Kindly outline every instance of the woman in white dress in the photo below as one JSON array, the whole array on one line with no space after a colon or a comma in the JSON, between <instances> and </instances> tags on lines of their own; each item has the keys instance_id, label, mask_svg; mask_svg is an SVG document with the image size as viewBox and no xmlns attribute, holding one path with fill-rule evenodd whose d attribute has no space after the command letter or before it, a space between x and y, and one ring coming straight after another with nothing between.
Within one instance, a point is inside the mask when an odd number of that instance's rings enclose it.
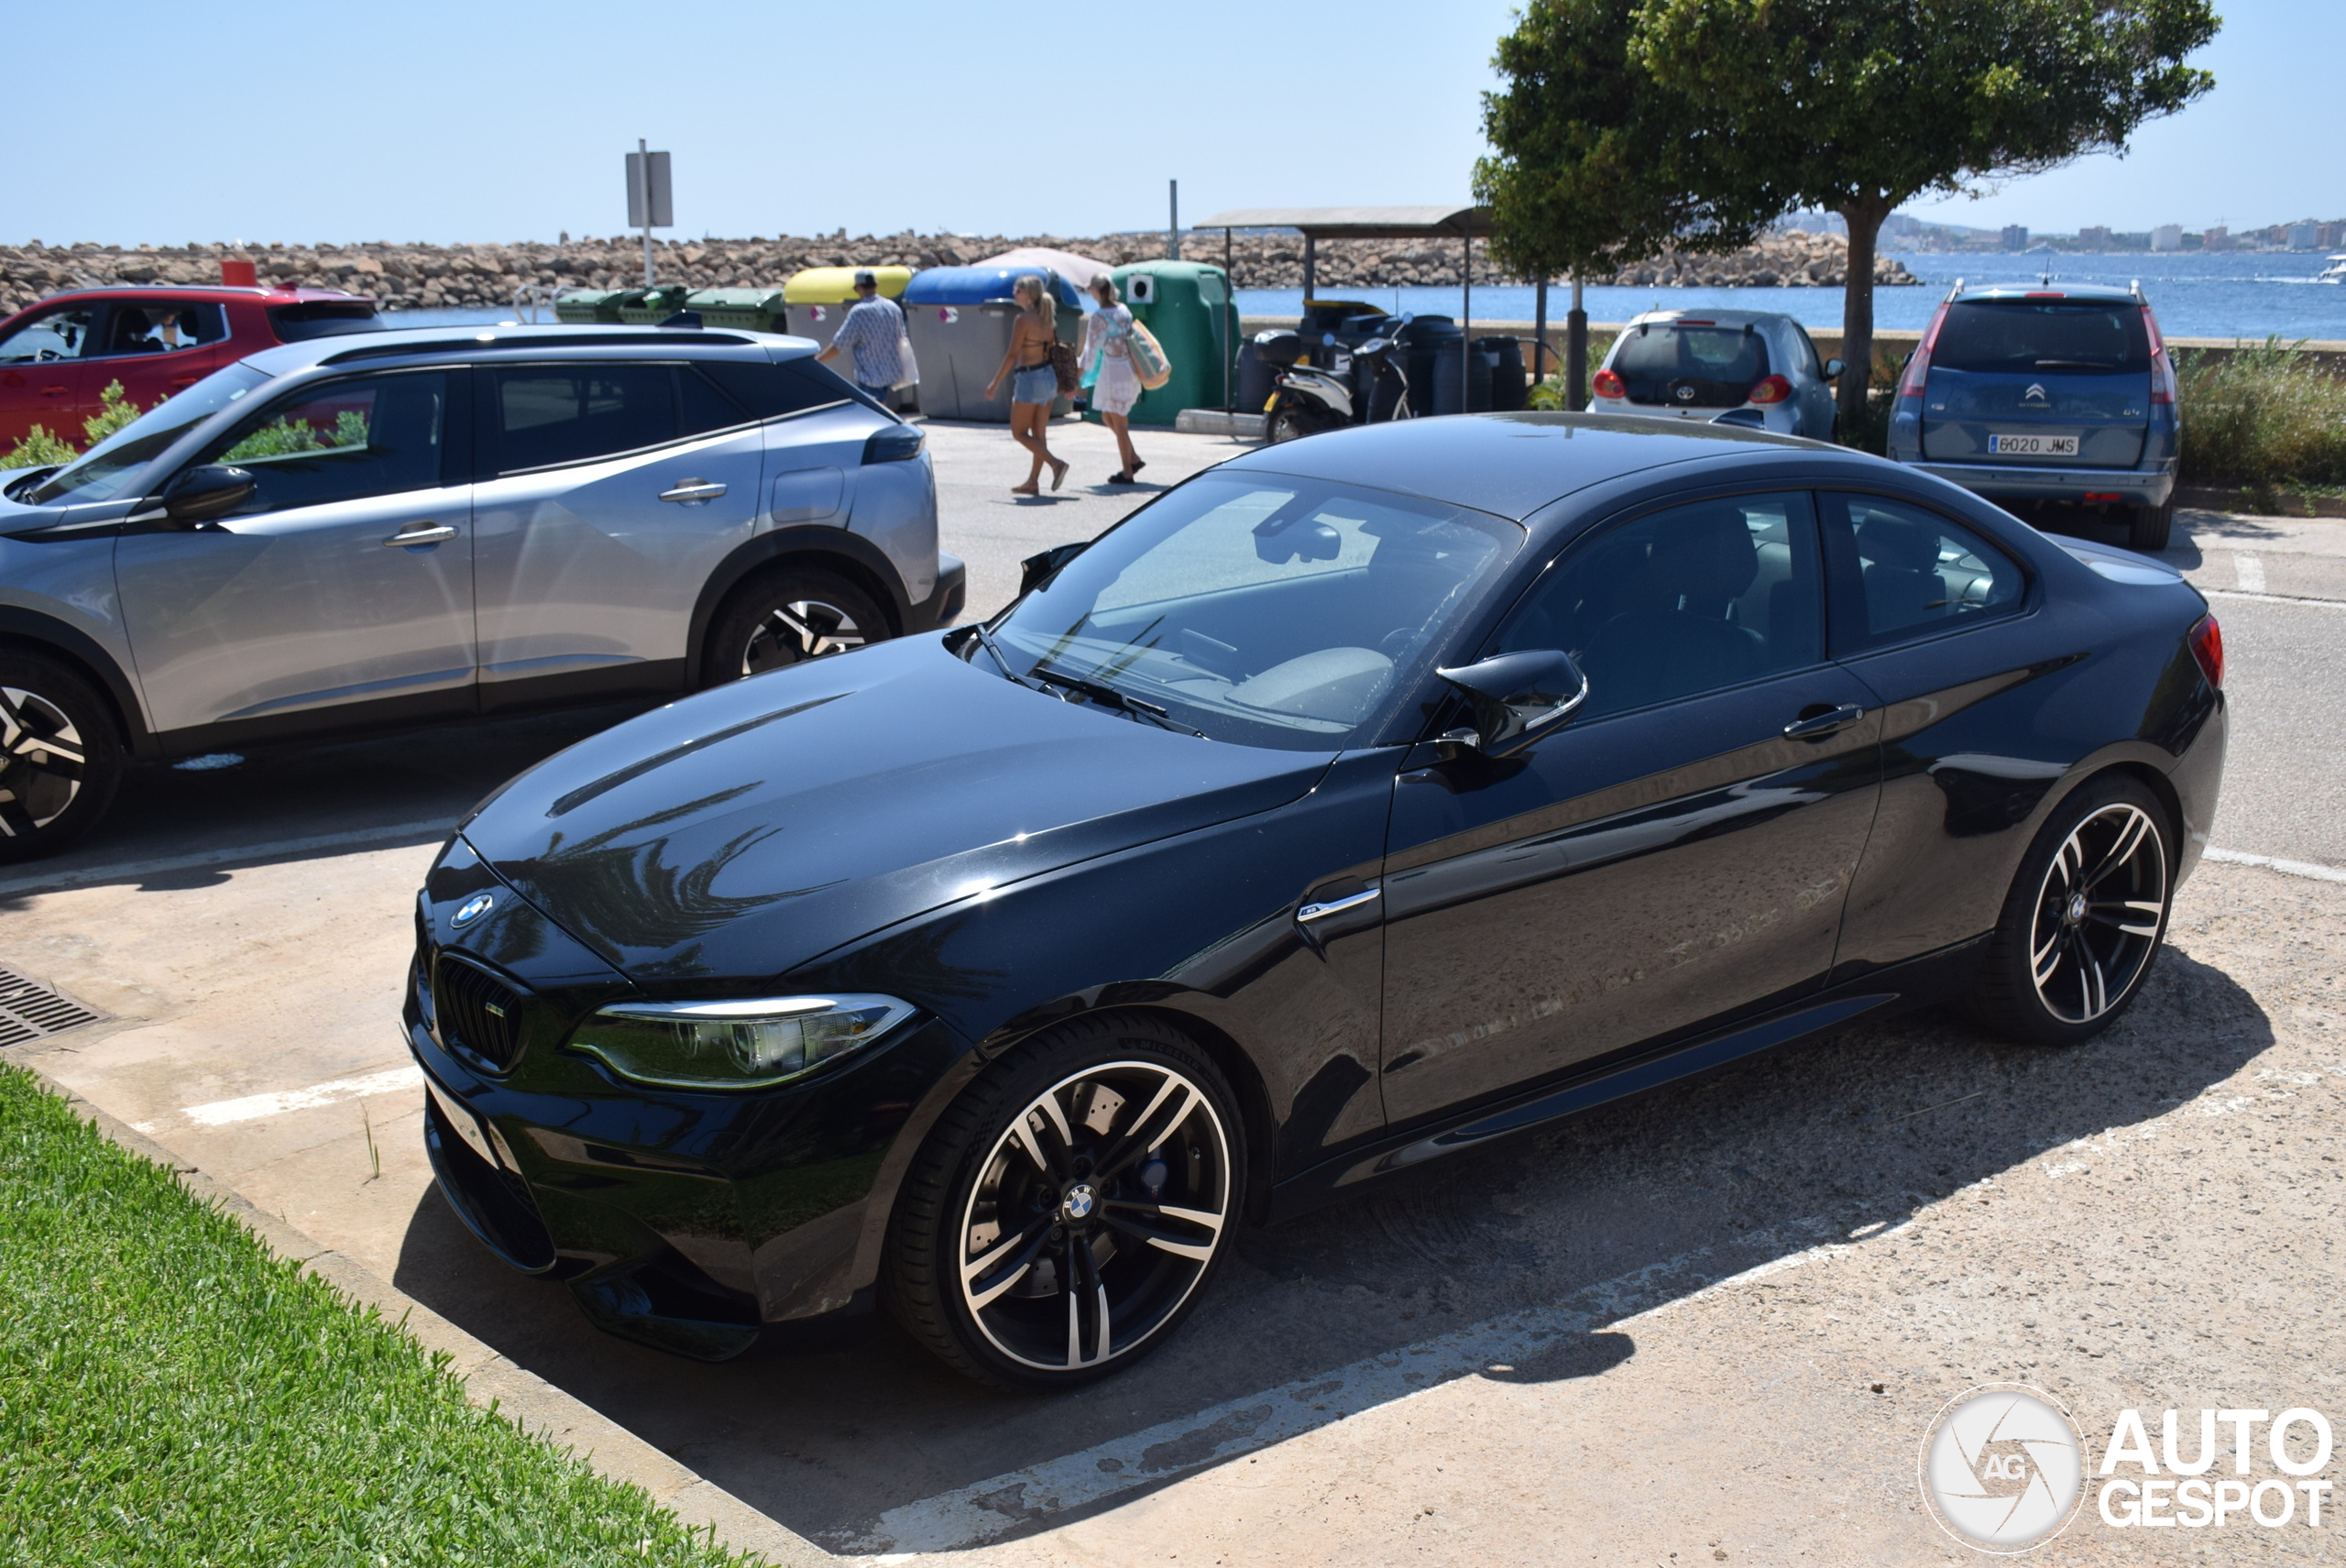
<instances>
[{"instance_id":1,"label":"woman in white dress","mask_svg":"<svg viewBox=\"0 0 2346 1568\"><path fill-rule=\"evenodd\" d=\"M1084 364L1097 366L1097 378L1090 391L1090 405L1116 437L1123 467L1107 481L1112 484L1130 484L1144 465L1130 441L1128 415L1143 392L1130 355L1134 318L1129 309L1120 302L1113 278L1103 274L1095 280L1091 287L1101 309L1087 319L1082 355Z\"/></svg>"}]
</instances>

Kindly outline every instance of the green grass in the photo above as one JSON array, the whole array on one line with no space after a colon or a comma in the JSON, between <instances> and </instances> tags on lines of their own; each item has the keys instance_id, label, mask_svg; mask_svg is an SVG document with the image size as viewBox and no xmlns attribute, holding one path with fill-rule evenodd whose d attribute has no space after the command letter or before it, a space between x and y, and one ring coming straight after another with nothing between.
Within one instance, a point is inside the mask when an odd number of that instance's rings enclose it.
<instances>
[{"instance_id":1,"label":"green grass","mask_svg":"<svg viewBox=\"0 0 2346 1568\"><path fill-rule=\"evenodd\" d=\"M21 1069L0 1066L0 1534L9 1564L395 1568L405 1564L721 1565L739 1562L632 1487L608 1482L563 1451L467 1404L444 1359L267 1250L235 1220L195 1201L167 1170L115 1146Z\"/></svg>"},{"instance_id":2,"label":"green grass","mask_svg":"<svg viewBox=\"0 0 2346 1568\"><path fill-rule=\"evenodd\" d=\"M2182 420L2181 478L2188 484L2235 485L2264 491L2277 488L2314 488L2346 485L2346 378L2297 346L2270 337L2263 345L2242 345L2222 356L2187 350L2176 351Z\"/></svg>"}]
</instances>

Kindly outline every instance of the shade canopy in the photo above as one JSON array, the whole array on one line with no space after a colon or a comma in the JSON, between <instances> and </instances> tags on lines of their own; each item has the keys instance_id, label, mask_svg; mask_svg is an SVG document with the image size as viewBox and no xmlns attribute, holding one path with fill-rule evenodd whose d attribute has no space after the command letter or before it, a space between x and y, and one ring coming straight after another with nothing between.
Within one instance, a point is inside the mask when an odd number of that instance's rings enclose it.
<instances>
[{"instance_id":1,"label":"shade canopy","mask_svg":"<svg viewBox=\"0 0 2346 1568\"><path fill-rule=\"evenodd\" d=\"M1479 206L1436 205L1432 206L1373 206L1311 208L1243 209L1223 212L1194 222L1194 228L1293 228L1312 239L1379 239L1440 237L1484 237L1492 233L1490 208Z\"/></svg>"},{"instance_id":2,"label":"shade canopy","mask_svg":"<svg viewBox=\"0 0 2346 1568\"><path fill-rule=\"evenodd\" d=\"M1072 252L1048 247L1028 247L1015 248L973 264L980 267L1055 271L1080 290L1088 290L1096 279L1112 275L1114 265Z\"/></svg>"}]
</instances>

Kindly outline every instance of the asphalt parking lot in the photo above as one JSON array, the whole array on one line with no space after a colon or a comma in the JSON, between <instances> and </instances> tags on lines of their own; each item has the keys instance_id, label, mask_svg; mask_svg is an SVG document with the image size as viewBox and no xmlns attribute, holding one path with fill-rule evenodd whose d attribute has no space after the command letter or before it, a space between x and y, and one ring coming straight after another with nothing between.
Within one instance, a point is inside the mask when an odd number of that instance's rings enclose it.
<instances>
[{"instance_id":1,"label":"asphalt parking lot","mask_svg":"<svg viewBox=\"0 0 2346 1568\"><path fill-rule=\"evenodd\" d=\"M2346 1037L2346 523L2185 514L2171 558L2209 594L2224 628L2234 728L2212 860L2178 898L2168 953L2132 1014L2088 1047L2057 1054L2003 1048L1935 1014L1857 1030L1426 1172L1304 1222L1245 1235L1212 1295L1172 1344L1125 1376L1067 1398L1003 1398L964 1384L882 1323L700 1367L589 1330L561 1288L505 1273L433 1194L418 1134L422 1098L395 1025L415 886L449 822L508 774L630 712L621 708L251 758L233 768L142 774L108 823L72 855L0 876L0 964L60 987L112 1019L17 1051L75 1091L830 1551L974 1563L1938 1563L1957 1552L1918 1509L1913 1452L1940 1402L1977 1382L2009 1377L2059 1394L2098 1443L2120 1408L2311 1405L2339 1414ZM1106 488L1113 445L1096 427L1053 431L1076 469L1058 496L1012 498L1026 461L998 429L935 426L946 547L970 560L974 610L1007 598L1024 554L1100 531L1152 491L1241 449L1218 438L1141 435L1150 486ZM2060 1562L2332 1560L2333 1529L2115 1531L2088 1515L2060 1542Z\"/></svg>"}]
</instances>

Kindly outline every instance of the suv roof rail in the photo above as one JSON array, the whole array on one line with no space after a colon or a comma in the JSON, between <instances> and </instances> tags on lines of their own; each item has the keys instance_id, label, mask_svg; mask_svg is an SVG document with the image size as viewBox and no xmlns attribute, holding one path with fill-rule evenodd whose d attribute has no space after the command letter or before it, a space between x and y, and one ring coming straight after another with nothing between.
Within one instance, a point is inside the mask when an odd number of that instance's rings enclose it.
<instances>
[{"instance_id":1,"label":"suv roof rail","mask_svg":"<svg viewBox=\"0 0 2346 1568\"><path fill-rule=\"evenodd\" d=\"M1959 276L1956 280L1944 299L1943 303L1951 302L1961 293L1965 287L1965 280Z\"/></svg>"},{"instance_id":2,"label":"suv roof rail","mask_svg":"<svg viewBox=\"0 0 2346 1568\"><path fill-rule=\"evenodd\" d=\"M2130 280L2129 290L2130 295L2138 301L2143 297L2140 279Z\"/></svg>"},{"instance_id":3,"label":"suv roof rail","mask_svg":"<svg viewBox=\"0 0 2346 1568\"><path fill-rule=\"evenodd\" d=\"M363 358L456 352L477 352L488 347L510 349L629 346L675 346L679 344L754 345L756 339L729 332L702 330L686 338L674 330L645 329L608 333L589 333L551 337L504 338L492 328L453 338L396 344L378 342L362 343L320 359L320 365L340 364Z\"/></svg>"}]
</instances>

